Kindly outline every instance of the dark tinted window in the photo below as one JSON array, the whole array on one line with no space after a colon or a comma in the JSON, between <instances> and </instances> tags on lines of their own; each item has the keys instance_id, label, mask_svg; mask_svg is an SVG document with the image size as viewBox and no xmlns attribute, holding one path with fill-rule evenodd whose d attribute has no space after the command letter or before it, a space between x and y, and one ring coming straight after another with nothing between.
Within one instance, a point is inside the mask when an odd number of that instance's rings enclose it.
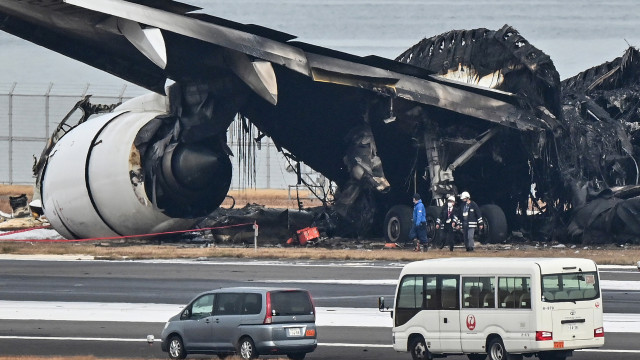
<instances>
[{"instance_id":1,"label":"dark tinted window","mask_svg":"<svg viewBox=\"0 0 640 360\"><path fill-rule=\"evenodd\" d=\"M240 293L222 293L217 295L217 299L214 310L214 315L238 315L242 313L242 303L244 294Z\"/></svg>"},{"instance_id":2,"label":"dark tinted window","mask_svg":"<svg viewBox=\"0 0 640 360\"><path fill-rule=\"evenodd\" d=\"M261 294L253 294L249 293L244 295L243 314L259 314L262 309L262 298Z\"/></svg>"},{"instance_id":3,"label":"dark tinted window","mask_svg":"<svg viewBox=\"0 0 640 360\"><path fill-rule=\"evenodd\" d=\"M308 315L313 314L313 307L308 293L304 291L278 291L270 293L271 307L274 316Z\"/></svg>"}]
</instances>

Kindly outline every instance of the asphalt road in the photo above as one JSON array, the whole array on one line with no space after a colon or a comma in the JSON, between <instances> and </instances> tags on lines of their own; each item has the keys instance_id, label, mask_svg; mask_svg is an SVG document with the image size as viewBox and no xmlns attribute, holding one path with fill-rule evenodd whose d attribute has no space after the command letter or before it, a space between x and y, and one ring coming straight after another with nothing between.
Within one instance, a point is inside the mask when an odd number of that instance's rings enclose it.
<instances>
[{"instance_id":1,"label":"asphalt road","mask_svg":"<svg viewBox=\"0 0 640 360\"><path fill-rule=\"evenodd\" d=\"M269 263L256 261L128 262L98 261L48 261L0 260L0 300L52 302L132 303L149 304L184 304L197 294L208 289L231 286L272 286L282 284L310 289L317 307L375 308L378 296L392 297L394 290L393 280L398 277L402 264L385 262L373 263L300 261L293 263ZM88 319L77 321L2 319L0 323L0 355L44 355L143 358L165 358L166 354L160 351L159 342L149 346L144 339L149 333L158 337L164 324L159 322L95 321ZM411 359L408 353L397 353L389 347L391 332L389 327L361 327L355 326L320 326L319 331L319 347L307 359ZM580 360L612 358L621 359L639 359L638 333L606 333L606 346L596 351L582 351L574 353L573 359ZM640 290L621 290L604 291L605 312L614 313L640 314ZM640 281L640 272L628 270L601 271L602 280L627 281ZM386 280L380 285L370 285L378 280ZM462 356L453 356L449 359L467 359Z\"/></svg>"}]
</instances>

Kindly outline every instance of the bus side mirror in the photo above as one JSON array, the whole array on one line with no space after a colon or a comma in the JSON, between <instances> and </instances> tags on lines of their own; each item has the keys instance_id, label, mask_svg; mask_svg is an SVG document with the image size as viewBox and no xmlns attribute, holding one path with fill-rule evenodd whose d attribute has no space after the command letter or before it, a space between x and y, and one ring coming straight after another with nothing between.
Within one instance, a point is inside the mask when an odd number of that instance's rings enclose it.
<instances>
[{"instance_id":1,"label":"bus side mirror","mask_svg":"<svg viewBox=\"0 0 640 360\"><path fill-rule=\"evenodd\" d=\"M387 308L386 306L385 308L384 297L379 297L378 300L378 307L380 312L390 312L391 317L393 318L393 310L389 310L388 306Z\"/></svg>"}]
</instances>

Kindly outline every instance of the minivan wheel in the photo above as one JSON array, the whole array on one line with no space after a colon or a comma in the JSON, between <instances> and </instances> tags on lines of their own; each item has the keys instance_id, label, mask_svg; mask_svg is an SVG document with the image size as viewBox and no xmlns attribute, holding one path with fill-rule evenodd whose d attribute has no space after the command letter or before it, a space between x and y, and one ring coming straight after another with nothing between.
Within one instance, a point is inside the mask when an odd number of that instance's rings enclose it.
<instances>
[{"instance_id":1,"label":"minivan wheel","mask_svg":"<svg viewBox=\"0 0 640 360\"><path fill-rule=\"evenodd\" d=\"M173 336L169 339L168 346L168 353L170 358L173 359L184 359L187 355L185 350L184 349L183 343L180 337L178 336Z\"/></svg>"},{"instance_id":2,"label":"minivan wheel","mask_svg":"<svg viewBox=\"0 0 640 360\"><path fill-rule=\"evenodd\" d=\"M412 340L410 346L410 352L413 360L426 360L430 358L429 353L425 341L421 336Z\"/></svg>"},{"instance_id":3,"label":"minivan wheel","mask_svg":"<svg viewBox=\"0 0 640 360\"><path fill-rule=\"evenodd\" d=\"M307 353L293 353L291 354L287 354L287 356L289 359L296 360L302 360L305 358L306 354Z\"/></svg>"},{"instance_id":4,"label":"minivan wheel","mask_svg":"<svg viewBox=\"0 0 640 360\"><path fill-rule=\"evenodd\" d=\"M245 337L240 340L238 347L238 353L242 359L254 359L258 356L254 343L251 338L247 337Z\"/></svg>"}]
</instances>

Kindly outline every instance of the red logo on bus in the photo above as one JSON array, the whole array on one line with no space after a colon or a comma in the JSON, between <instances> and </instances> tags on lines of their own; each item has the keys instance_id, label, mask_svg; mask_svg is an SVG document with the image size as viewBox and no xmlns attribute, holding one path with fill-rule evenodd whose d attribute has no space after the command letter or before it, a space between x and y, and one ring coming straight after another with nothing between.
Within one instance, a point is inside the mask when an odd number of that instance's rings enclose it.
<instances>
[{"instance_id":1,"label":"red logo on bus","mask_svg":"<svg viewBox=\"0 0 640 360\"><path fill-rule=\"evenodd\" d=\"M470 330L474 330L476 326L476 320L474 315L468 315L466 321L467 328Z\"/></svg>"},{"instance_id":2,"label":"red logo on bus","mask_svg":"<svg viewBox=\"0 0 640 360\"><path fill-rule=\"evenodd\" d=\"M599 302L596 302L595 305L596 308L599 308L600 306Z\"/></svg>"}]
</instances>

